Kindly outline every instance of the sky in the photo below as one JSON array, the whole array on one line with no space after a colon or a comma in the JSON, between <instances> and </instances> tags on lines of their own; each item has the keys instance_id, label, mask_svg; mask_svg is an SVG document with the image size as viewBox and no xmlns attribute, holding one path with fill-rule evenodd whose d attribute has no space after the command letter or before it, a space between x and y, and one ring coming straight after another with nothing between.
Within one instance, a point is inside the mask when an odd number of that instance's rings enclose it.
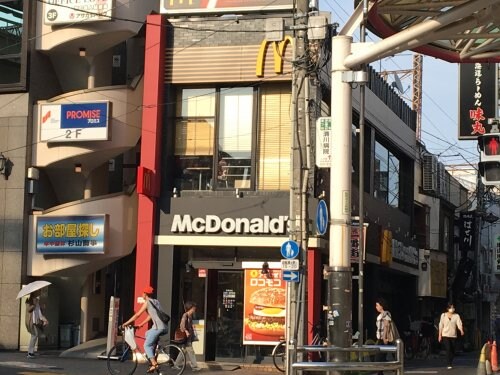
<instances>
[{"instance_id":1,"label":"sky","mask_svg":"<svg viewBox=\"0 0 500 375\"><path fill-rule=\"evenodd\" d=\"M422 77L422 140L429 152L439 156L439 161L448 166L475 165L479 159L479 154L477 150L477 141L472 140L458 141L458 64L450 63L424 55ZM332 12L332 22L337 22L342 27L353 13L353 0L320 0L320 10ZM389 71L398 71L412 69L412 59L413 55L412 51L407 52L380 60L370 64L377 72ZM401 72L398 76L405 91L403 96L411 106L412 90L412 76ZM372 35L368 35L367 42L374 42L378 39ZM392 73L388 79L389 84L395 80ZM359 41L359 34L354 36L354 41Z\"/></svg>"}]
</instances>

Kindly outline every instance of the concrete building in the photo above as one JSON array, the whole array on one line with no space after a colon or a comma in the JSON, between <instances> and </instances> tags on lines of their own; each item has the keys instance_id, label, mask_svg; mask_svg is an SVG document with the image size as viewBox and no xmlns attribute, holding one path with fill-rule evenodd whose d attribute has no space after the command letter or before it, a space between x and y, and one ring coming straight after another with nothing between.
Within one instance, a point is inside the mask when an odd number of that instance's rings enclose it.
<instances>
[{"instance_id":1,"label":"concrete building","mask_svg":"<svg viewBox=\"0 0 500 375\"><path fill-rule=\"evenodd\" d=\"M1 21L0 86L2 154L11 161L8 178L2 178L1 243L2 266L1 273L0 347L7 349L24 348L27 336L24 326L24 302L15 299L21 285L37 278L49 280L53 285L44 290L43 299L50 324L39 344L46 347L71 346L68 334L73 330L73 344L91 339L105 330L107 311L105 298L124 285L119 276L122 271L127 277L126 260L117 265L117 260L133 252L136 241L137 195L135 191L135 169L137 146L140 137L144 40L140 34L146 14L158 8L155 1L127 2L118 0L91 2L71 8L63 6L62 2L8 1L0 5ZM104 16L93 16L92 12L100 12Z\"/></svg>"}]
</instances>

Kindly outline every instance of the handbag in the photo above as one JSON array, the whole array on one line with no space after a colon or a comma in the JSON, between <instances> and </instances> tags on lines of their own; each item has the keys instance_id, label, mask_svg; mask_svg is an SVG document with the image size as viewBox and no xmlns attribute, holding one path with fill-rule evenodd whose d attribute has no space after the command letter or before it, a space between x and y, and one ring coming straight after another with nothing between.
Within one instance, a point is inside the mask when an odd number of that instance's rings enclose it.
<instances>
[{"instance_id":1,"label":"handbag","mask_svg":"<svg viewBox=\"0 0 500 375\"><path fill-rule=\"evenodd\" d=\"M401 337L400 336L398 330L393 320L390 320L387 325L386 327L386 331L384 335L384 339L386 339L388 343L392 343Z\"/></svg>"},{"instance_id":2,"label":"handbag","mask_svg":"<svg viewBox=\"0 0 500 375\"><path fill-rule=\"evenodd\" d=\"M178 327L175 331L174 336L174 340L180 342L182 342L186 340L187 339L187 335L185 331L183 331L179 328Z\"/></svg>"}]
</instances>

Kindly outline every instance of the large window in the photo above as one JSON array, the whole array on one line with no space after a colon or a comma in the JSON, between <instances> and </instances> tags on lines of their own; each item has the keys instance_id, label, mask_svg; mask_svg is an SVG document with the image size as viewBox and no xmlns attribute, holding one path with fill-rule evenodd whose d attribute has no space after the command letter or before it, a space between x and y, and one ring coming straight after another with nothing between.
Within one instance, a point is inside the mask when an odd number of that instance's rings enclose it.
<instances>
[{"instance_id":1,"label":"large window","mask_svg":"<svg viewBox=\"0 0 500 375\"><path fill-rule=\"evenodd\" d=\"M174 157L176 162L175 175L175 188L182 190L233 190L237 189L276 190L286 191L290 189L291 121L290 117L291 99L291 92L289 84L270 84L254 88L245 87L227 88L186 88L178 90L177 95Z\"/></svg>"},{"instance_id":2,"label":"large window","mask_svg":"<svg viewBox=\"0 0 500 375\"><path fill-rule=\"evenodd\" d=\"M253 179L252 162L252 146L255 142L254 138L255 116L254 100L255 92L253 88L215 88L183 89L178 92L177 101L175 139L176 187L182 190L208 190L247 189L251 188Z\"/></svg>"},{"instance_id":3,"label":"large window","mask_svg":"<svg viewBox=\"0 0 500 375\"><path fill-rule=\"evenodd\" d=\"M24 60L25 52L23 48L23 32L25 28L23 26L23 7L24 1L20 0L16 1L10 1L0 0L0 89L5 88L9 88L15 85L23 84L25 80L25 74L22 74L22 67Z\"/></svg>"},{"instance_id":4,"label":"large window","mask_svg":"<svg viewBox=\"0 0 500 375\"><path fill-rule=\"evenodd\" d=\"M375 146L375 164L374 187L374 195L375 197L384 201L391 206L398 208L399 207L400 193L400 163L399 159L380 143L376 141Z\"/></svg>"}]
</instances>

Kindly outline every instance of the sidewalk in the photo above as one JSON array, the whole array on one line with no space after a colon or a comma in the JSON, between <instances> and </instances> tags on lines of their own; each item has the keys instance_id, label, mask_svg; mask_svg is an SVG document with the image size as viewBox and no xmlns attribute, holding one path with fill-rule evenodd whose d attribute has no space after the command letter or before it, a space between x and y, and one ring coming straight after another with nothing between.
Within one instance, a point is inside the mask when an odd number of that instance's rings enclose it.
<instances>
[{"instance_id":1,"label":"sidewalk","mask_svg":"<svg viewBox=\"0 0 500 375\"><path fill-rule=\"evenodd\" d=\"M102 338L100 339L92 340L61 352L59 356L62 358L68 358L81 359L86 358L95 359L101 357L105 358L106 352L106 338ZM272 363L266 364L235 363L217 362L204 362L198 361L199 366L213 371L233 371L239 369L245 369L253 372L251 373L275 372L276 370Z\"/></svg>"}]
</instances>

